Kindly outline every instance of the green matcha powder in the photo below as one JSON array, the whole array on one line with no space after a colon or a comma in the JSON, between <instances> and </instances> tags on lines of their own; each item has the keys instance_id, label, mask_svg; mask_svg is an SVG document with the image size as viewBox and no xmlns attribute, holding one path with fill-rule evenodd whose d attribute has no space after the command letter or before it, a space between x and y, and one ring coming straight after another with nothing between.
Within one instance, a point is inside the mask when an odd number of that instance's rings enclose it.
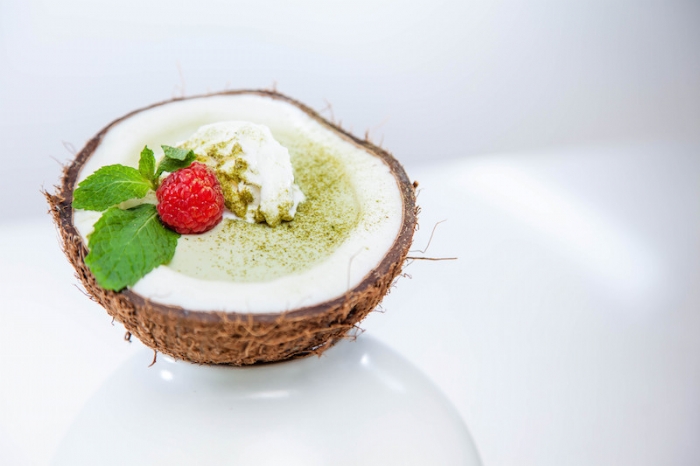
<instances>
[{"instance_id":1,"label":"green matcha powder","mask_svg":"<svg viewBox=\"0 0 700 466\"><path fill-rule=\"evenodd\" d=\"M306 197L306 201L300 204L293 220L272 228L264 223L251 224L241 220L224 219L218 227L203 235L184 235L180 238L175 256L169 266L178 272L202 279L247 282L271 280L291 273L300 272L327 257L346 239L359 220L360 210L354 191L343 165L330 149L296 137L287 141L278 139L289 151L296 182Z\"/></svg>"}]
</instances>

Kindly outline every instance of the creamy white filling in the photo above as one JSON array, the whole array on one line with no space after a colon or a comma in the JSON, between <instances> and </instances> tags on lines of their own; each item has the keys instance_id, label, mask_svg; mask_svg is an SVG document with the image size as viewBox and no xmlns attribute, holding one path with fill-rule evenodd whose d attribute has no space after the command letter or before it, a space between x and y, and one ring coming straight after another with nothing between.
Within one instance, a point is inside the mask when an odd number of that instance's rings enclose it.
<instances>
[{"instance_id":1,"label":"creamy white filling","mask_svg":"<svg viewBox=\"0 0 700 466\"><path fill-rule=\"evenodd\" d=\"M325 259L302 271L272 280L255 283L199 279L179 273L166 265L157 267L131 287L136 293L159 303L179 306L192 310L218 310L257 313L278 312L321 303L339 296L358 284L380 262L398 235L402 222L402 204L400 190L388 166L380 159L371 155L351 141L328 129L291 104L263 96L251 95L232 95L203 97L170 103L137 113L111 127L92 156L84 166L77 181L81 181L102 166L117 163L136 167L141 149L148 144L159 158L161 144L174 145L188 138L203 125L232 120L248 121L268 126L274 138L281 141L304 137L322 146L343 162L354 186L361 211L357 226L343 243ZM77 211L73 214L75 225L85 242L100 213Z\"/></svg>"},{"instance_id":2,"label":"creamy white filling","mask_svg":"<svg viewBox=\"0 0 700 466\"><path fill-rule=\"evenodd\" d=\"M179 147L190 149L211 168L223 175L220 179L224 188L224 197L234 196L240 200L240 193L248 192L252 197L240 214L247 221L253 223L258 218L272 226L277 226L282 220L291 221L295 215L298 204L305 199L295 182L288 150L275 140L267 126L243 121L225 121L202 126L186 140L179 143Z\"/></svg>"}]
</instances>

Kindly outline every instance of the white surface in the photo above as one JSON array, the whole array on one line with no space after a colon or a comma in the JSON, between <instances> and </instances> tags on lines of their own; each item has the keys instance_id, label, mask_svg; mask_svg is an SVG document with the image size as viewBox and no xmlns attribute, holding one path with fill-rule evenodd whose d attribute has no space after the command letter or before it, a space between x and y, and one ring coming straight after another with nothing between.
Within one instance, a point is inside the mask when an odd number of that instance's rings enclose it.
<instances>
[{"instance_id":1,"label":"white surface","mask_svg":"<svg viewBox=\"0 0 700 466\"><path fill-rule=\"evenodd\" d=\"M700 146L661 144L613 146L465 158L433 167L407 166L410 177L420 180L421 228L415 246L423 248L435 222L447 218L438 228L427 256L459 256L455 262L414 262L406 271L413 279L402 279L384 303L385 313L373 313L362 325L368 333L397 350L439 386L466 421L485 465L659 465L694 465L700 463L700 312L700 156ZM0 458L11 464L46 464L82 406L121 364L138 351L139 345L122 342L123 328L110 325L108 315L72 286L71 270L57 248L53 231L45 218L39 222L6 224L0 230L0 291L3 295L0 355Z\"/></svg>"},{"instance_id":2,"label":"white surface","mask_svg":"<svg viewBox=\"0 0 700 466\"><path fill-rule=\"evenodd\" d=\"M147 365L153 353L143 349L118 369L89 401L76 419L59 448L53 462L54 466L101 465L281 465L410 465L479 466L479 459L466 427L459 415L425 376L403 359L370 337L363 337L354 342L343 341L327 352L326 356L252 368L198 366L162 357L151 368Z\"/></svg>"},{"instance_id":3,"label":"white surface","mask_svg":"<svg viewBox=\"0 0 700 466\"><path fill-rule=\"evenodd\" d=\"M45 208L35 186L55 184L61 162L69 157L62 140L79 148L106 123L136 108L180 94L192 95L214 89L267 87L276 82L280 90L320 110L332 102L333 114L360 135L367 131L406 161L426 161L475 154L587 142L658 138L698 137L700 122L700 26L700 2L691 0L554 2L549 0L399 0L336 2L321 0L267 0L263 9L258 2L210 0L119 0L3 0L0 4L0 140L6 157L3 168L15 172L17 181L0 184L0 197L22 193L15 202L0 206L4 218L37 215Z\"/></svg>"}]
</instances>

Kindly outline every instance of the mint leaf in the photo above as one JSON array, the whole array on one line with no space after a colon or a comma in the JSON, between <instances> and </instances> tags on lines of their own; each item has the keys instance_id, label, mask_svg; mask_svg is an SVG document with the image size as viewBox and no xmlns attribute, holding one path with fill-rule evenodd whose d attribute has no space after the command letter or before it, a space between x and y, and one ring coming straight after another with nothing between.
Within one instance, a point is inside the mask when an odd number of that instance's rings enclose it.
<instances>
[{"instance_id":1,"label":"mint leaf","mask_svg":"<svg viewBox=\"0 0 700 466\"><path fill-rule=\"evenodd\" d=\"M106 211L95 225L93 233L89 236L88 243L89 254L85 258L85 262L95 276L99 285L106 289L117 291L132 285L157 266L169 263L174 255L178 239L180 235L164 227L159 220L156 207L151 204L143 204L125 211L115 207Z\"/></svg>"},{"instance_id":2,"label":"mint leaf","mask_svg":"<svg viewBox=\"0 0 700 466\"><path fill-rule=\"evenodd\" d=\"M82 209L96 211L103 211L112 206L131 199L143 198L152 187L151 182L143 177L141 173L134 168L117 164L102 167L80 183L74 192L73 207L77 209Z\"/></svg>"},{"instance_id":3,"label":"mint leaf","mask_svg":"<svg viewBox=\"0 0 700 466\"><path fill-rule=\"evenodd\" d=\"M156 163L153 151L146 146L142 151L140 155L139 166L139 171L144 178L148 180L153 184L155 180L155 165Z\"/></svg>"},{"instance_id":4,"label":"mint leaf","mask_svg":"<svg viewBox=\"0 0 700 466\"><path fill-rule=\"evenodd\" d=\"M188 150L162 145L165 156L159 164L155 175L155 179L158 179L163 172L167 172L171 173L188 166L196 159L196 156L192 150Z\"/></svg>"},{"instance_id":5,"label":"mint leaf","mask_svg":"<svg viewBox=\"0 0 700 466\"><path fill-rule=\"evenodd\" d=\"M164 145L161 146L164 152L166 158L178 160L183 161L187 159L193 151Z\"/></svg>"}]
</instances>

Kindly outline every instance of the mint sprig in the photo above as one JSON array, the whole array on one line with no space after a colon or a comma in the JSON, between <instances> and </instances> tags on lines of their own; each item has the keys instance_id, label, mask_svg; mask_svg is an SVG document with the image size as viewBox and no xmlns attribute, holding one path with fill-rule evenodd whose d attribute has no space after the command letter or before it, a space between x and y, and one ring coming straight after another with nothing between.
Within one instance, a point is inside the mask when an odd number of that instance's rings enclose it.
<instances>
[{"instance_id":1,"label":"mint sprig","mask_svg":"<svg viewBox=\"0 0 700 466\"><path fill-rule=\"evenodd\" d=\"M154 187L156 181L155 172L155 159L153 151L146 146L142 151L140 155L139 166L139 171L143 178L149 180Z\"/></svg>"},{"instance_id":2,"label":"mint sprig","mask_svg":"<svg viewBox=\"0 0 700 466\"><path fill-rule=\"evenodd\" d=\"M116 206L125 201L144 198L149 191L157 189L161 174L165 172L171 173L188 166L196 159L195 152L162 145L165 156L157 166L153 151L145 146L140 155L138 169L118 164L102 167L80 183L73 193L73 208L104 212L94 226L94 230L88 237L88 254L85 258L85 263L94 275L99 285L106 289L117 291L134 284L157 266L169 263L174 255L179 234L165 227L159 219L156 206L149 204L142 204L132 208L123 210Z\"/></svg>"},{"instance_id":3,"label":"mint sprig","mask_svg":"<svg viewBox=\"0 0 700 466\"><path fill-rule=\"evenodd\" d=\"M112 207L104 213L95 225L94 231L89 237L88 245L89 253L85 258L85 262L103 288L117 291L134 284L149 272L159 265L169 263L174 255L179 234L163 226L158 217L156 206L149 204L144 204L123 211L117 207Z\"/></svg>"},{"instance_id":4,"label":"mint sprig","mask_svg":"<svg viewBox=\"0 0 700 466\"><path fill-rule=\"evenodd\" d=\"M192 150L188 150L162 145L165 157L161 161L155 173L155 178L158 179L163 172L169 172L171 173L188 166L196 159L196 155Z\"/></svg>"},{"instance_id":5,"label":"mint sprig","mask_svg":"<svg viewBox=\"0 0 700 466\"><path fill-rule=\"evenodd\" d=\"M79 209L98 211L103 211L112 206L131 199L141 199L154 187L151 181L144 178L140 172L134 168L117 164L102 167L80 183L78 187L74 192L73 207Z\"/></svg>"}]
</instances>

